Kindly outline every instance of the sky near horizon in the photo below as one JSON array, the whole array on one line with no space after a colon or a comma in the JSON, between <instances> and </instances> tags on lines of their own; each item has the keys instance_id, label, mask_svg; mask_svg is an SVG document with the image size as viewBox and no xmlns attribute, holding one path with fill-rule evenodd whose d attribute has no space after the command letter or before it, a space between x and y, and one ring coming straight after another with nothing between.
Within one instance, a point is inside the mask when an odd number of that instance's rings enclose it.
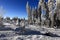
<instances>
[{"instance_id":1,"label":"sky near horizon","mask_svg":"<svg viewBox=\"0 0 60 40\"><path fill-rule=\"evenodd\" d=\"M16 17L23 18L27 18L26 5L27 1L28 1L30 6L33 7L37 6L35 7L37 7L39 0L0 0L0 10L2 7L4 11L5 9L4 15L2 16L7 17L12 17L10 18ZM46 0L46 1L47 1L48 0Z\"/></svg>"}]
</instances>

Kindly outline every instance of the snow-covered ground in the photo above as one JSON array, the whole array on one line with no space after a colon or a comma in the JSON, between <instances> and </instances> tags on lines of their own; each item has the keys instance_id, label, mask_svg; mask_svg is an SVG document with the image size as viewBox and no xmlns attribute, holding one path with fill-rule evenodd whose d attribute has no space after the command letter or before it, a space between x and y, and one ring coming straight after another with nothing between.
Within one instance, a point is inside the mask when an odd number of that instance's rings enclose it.
<instances>
[{"instance_id":1,"label":"snow-covered ground","mask_svg":"<svg viewBox=\"0 0 60 40\"><path fill-rule=\"evenodd\" d=\"M43 35L36 35L38 34L34 35L21 35L15 34L15 31L10 31L6 30L8 31L0 31L0 35L3 34L7 36L5 37L0 37L0 40L60 40L60 37L54 37ZM59 36L60 36L60 29L48 28L43 26L33 25L28 25L24 28L35 31L38 31L44 34L48 32L50 32ZM6 23L3 24L7 26L4 27L9 27L13 29L19 28L18 27L12 24Z\"/></svg>"},{"instance_id":2,"label":"snow-covered ground","mask_svg":"<svg viewBox=\"0 0 60 40\"><path fill-rule=\"evenodd\" d=\"M40 35L19 35L21 36L16 36L8 37L0 38L0 40L60 40L60 38L58 37L52 37Z\"/></svg>"},{"instance_id":3,"label":"snow-covered ground","mask_svg":"<svg viewBox=\"0 0 60 40\"><path fill-rule=\"evenodd\" d=\"M13 29L16 29L18 27L16 25L4 22L3 25L5 25L5 27L9 27Z\"/></svg>"},{"instance_id":4,"label":"snow-covered ground","mask_svg":"<svg viewBox=\"0 0 60 40\"><path fill-rule=\"evenodd\" d=\"M30 25L25 28L29 29L39 31L42 33L50 32L54 34L60 35L60 29L49 28L42 26Z\"/></svg>"}]
</instances>

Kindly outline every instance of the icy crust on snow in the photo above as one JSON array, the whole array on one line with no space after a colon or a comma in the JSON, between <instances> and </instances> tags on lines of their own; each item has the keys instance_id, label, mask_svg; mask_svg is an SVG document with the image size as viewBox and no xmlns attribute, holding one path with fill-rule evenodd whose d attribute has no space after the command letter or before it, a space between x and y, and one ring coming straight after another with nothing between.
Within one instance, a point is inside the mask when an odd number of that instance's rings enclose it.
<instances>
[{"instance_id":1,"label":"icy crust on snow","mask_svg":"<svg viewBox=\"0 0 60 40\"><path fill-rule=\"evenodd\" d=\"M52 37L40 35L19 35L21 36L16 36L8 37L0 38L0 40L60 40L60 38L58 37Z\"/></svg>"}]
</instances>

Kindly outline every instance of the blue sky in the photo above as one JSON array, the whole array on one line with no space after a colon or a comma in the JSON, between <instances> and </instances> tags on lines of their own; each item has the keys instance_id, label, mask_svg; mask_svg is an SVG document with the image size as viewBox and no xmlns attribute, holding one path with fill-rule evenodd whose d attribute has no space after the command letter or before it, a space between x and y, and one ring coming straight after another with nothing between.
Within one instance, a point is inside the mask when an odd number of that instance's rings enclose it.
<instances>
[{"instance_id":1,"label":"blue sky","mask_svg":"<svg viewBox=\"0 0 60 40\"><path fill-rule=\"evenodd\" d=\"M12 18L16 16L20 18L27 18L26 5L27 1L28 1L30 6L33 7L37 6L35 7L37 7L39 0L0 0L0 6L2 6L5 11L4 17L8 17L7 16Z\"/></svg>"}]
</instances>

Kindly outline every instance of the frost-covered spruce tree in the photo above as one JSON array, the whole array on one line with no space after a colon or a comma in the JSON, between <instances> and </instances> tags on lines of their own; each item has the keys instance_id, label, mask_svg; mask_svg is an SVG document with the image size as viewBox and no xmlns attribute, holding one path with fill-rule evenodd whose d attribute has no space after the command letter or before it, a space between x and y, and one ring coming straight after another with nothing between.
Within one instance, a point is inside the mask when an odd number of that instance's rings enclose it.
<instances>
[{"instance_id":1,"label":"frost-covered spruce tree","mask_svg":"<svg viewBox=\"0 0 60 40\"><path fill-rule=\"evenodd\" d=\"M3 15L5 12L5 11L1 5L0 10L0 27L3 26Z\"/></svg>"},{"instance_id":2,"label":"frost-covered spruce tree","mask_svg":"<svg viewBox=\"0 0 60 40\"><path fill-rule=\"evenodd\" d=\"M54 17L55 5L55 0L48 0L48 4L49 12L49 17L51 21L51 27L54 27L54 19L53 15Z\"/></svg>"}]
</instances>

